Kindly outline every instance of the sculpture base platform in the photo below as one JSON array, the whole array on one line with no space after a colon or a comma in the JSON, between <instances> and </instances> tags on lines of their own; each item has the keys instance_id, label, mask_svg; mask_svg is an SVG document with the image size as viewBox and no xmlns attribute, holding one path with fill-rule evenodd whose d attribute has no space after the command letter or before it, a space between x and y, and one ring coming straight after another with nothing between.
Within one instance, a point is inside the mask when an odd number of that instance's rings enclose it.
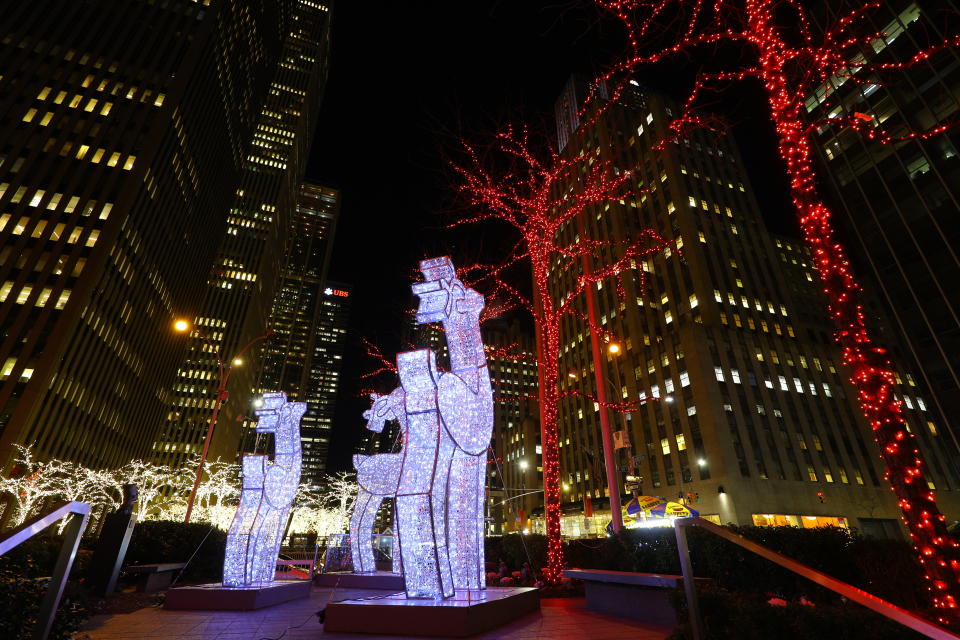
<instances>
[{"instance_id":1,"label":"sculpture base platform","mask_svg":"<svg viewBox=\"0 0 960 640\"><path fill-rule=\"evenodd\" d=\"M218 583L173 588L167 591L164 608L174 610L222 610L239 611L254 610L275 605L292 600L309 597L312 585L310 581L283 581L276 582L269 586L256 588L230 588Z\"/></svg>"},{"instance_id":2,"label":"sculpture base platform","mask_svg":"<svg viewBox=\"0 0 960 640\"><path fill-rule=\"evenodd\" d=\"M392 590L403 590L405 586L403 576L395 573L379 571L368 573L334 572L314 575L314 585L319 587L338 588L358 588Z\"/></svg>"},{"instance_id":3,"label":"sculpture base platform","mask_svg":"<svg viewBox=\"0 0 960 640\"><path fill-rule=\"evenodd\" d=\"M402 592L385 598L366 600L349 600L327 604L325 612L324 632L353 632L397 636L466 637L493 629L540 608L539 595L535 588L489 588L485 590L465 591L457 590L455 598L444 600L408 600Z\"/></svg>"}]
</instances>

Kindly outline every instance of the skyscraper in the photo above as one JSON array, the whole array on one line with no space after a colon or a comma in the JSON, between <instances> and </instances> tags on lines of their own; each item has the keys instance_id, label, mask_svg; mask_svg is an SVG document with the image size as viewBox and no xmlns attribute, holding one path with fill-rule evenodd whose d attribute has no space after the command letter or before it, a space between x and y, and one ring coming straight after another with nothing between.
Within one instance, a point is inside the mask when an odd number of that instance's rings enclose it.
<instances>
[{"instance_id":1,"label":"skyscraper","mask_svg":"<svg viewBox=\"0 0 960 640\"><path fill-rule=\"evenodd\" d=\"M93 466L112 466L148 454L170 402L169 390L183 347L169 329L174 316L194 316L200 308L207 275L227 221L229 205L290 17L290 3L192 2L155 3L115 1L84 3L56 1L6 6L0 31L0 58L4 72L0 102L0 208L0 323L3 329L0 345L0 462L6 464L13 444L35 444L39 455L69 458Z\"/></svg>"},{"instance_id":2,"label":"skyscraper","mask_svg":"<svg viewBox=\"0 0 960 640\"><path fill-rule=\"evenodd\" d=\"M494 427L491 456L493 463L488 468L488 501L491 533L498 534L513 530L522 530L542 500L542 495L537 491L542 485L542 470L537 462L540 449L539 411L536 400L538 381L535 344L532 332L515 319L493 319L485 322L481 327L494 394Z\"/></svg>"},{"instance_id":3,"label":"skyscraper","mask_svg":"<svg viewBox=\"0 0 960 640\"><path fill-rule=\"evenodd\" d=\"M825 193L847 238L852 261L880 300L897 333L904 341L906 354L932 394L928 400L943 417L947 437L960 438L960 293L960 225L955 214L960 206L960 134L955 127L928 139L914 139L885 144L844 127L824 124L817 129L816 144L826 188ZM902 71L874 72L862 67L848 77L832 77L809 96L806 106L810 121L850 118L901 137L954 123L960 111L960 68L955 47ZM880 4L869 13L865 28L886 34L864 46L862 55L876 63L906 63L925 47L955 34L959 4L950 0L923 3L899 0ZM818 3L817 23L825 24L840 7L828 2Z\"/></svg>"},{"instance_id":4,"label":"skyscraper","mask_svg":"<svg viewBox=\"0 0 960 640\"><path fill-rule=\"evenodd\" d=\"M326 282L336 221L340 208L339 192L329 188L305 183L301 186L291 226L285 265L270 316L269 326L276 333L269 342L258 387L262 391L285 391L291 401L307 401L308 409L301 422L303 445L303 477L305 482L317 481L326 467L335 398L339 382L351 290L349 285Z\"/></svg>"},{"instance_id":5,"label":"skyscraper","mask_svg":"<svg viewBox=\"0 0 960 640\"><path fill-rule=\"evenodd\" d=\"M592 394L599 383L613 389L612 400L636 403L636 410L610 419L629 439L618 461L621 496L628 491L625 475L638 476L636 491L685 502L712 520L736 523L856 526L882 534L897 530L898 507L883 479L883 472L832 335L810 260L801 247L779 245L765 229L739 153L731 138L698 131L654 151L674 113L668 100L635 87L599 118L582 125L570 136L567 153L589 153L631 172L634 190L620 202L593 208L583 220L589 238L619 241L621 246L648 227L675 241L676 247L619 275L622 297L612 278L597 288L595 315L602 329L617 336L619 349L602 353L603 371L594 371L589 327L574 318L563 328L561 365L563 390ZM600 450L599 406L580 394L565 397L560 412L561 475L574 502L590 497L595 506L608 499L609 489L591 454ZM898 387L911 427L925 453L945 512L955 513L960 480L928 423L924 397L906 382ZM558 300L575 286L577 274L557 271L551 282ZM599 531L609 518L608 512L592 524ZM647 273L648 288L639 287L641 269ZM573 240L573 225L565 231Z\"/></svg>"},{"instance_id":6,"label":"skyscraper","mask_svg":"<svg viewBox=\"0 0 960 640\"><path fill-rule=\"evenodd\" d=\"M329 68L330 12L327 5L299 0L295 5L278 62L243 164L243 170L213 268L208 277L203 307L193 321L187 353L179 367L164 428L154 445L154 459L178 467L189 456L201 452L215 402L219 382L218 352L226 367L232 367L228 387L229 397L219 416L208 457L232 459L237 453L247 415L252 415L251 396L256 386L262 343L257 343L234 365L231 361L242 347L266 332L271 306L284 265L285 250Z\"/></svg>"}]
</instances>

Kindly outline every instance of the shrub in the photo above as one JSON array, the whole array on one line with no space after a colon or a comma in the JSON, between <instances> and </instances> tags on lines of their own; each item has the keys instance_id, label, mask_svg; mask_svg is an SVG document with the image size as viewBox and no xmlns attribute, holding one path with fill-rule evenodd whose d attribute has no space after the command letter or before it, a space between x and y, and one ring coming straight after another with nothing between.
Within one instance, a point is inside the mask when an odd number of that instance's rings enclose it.
<instances>
[{"instance_id":1,"label":"shrub","mask_svg":"<svg viewBox=\"0 0 960 640\"><path fill-rule=\"evenodd\" d=\"M52 572L55 559L48 564L35 561L28 549L22 549L28 542L13 551L19 550L16 558L6 556L0 557L0 636L6 640L25 640L31 637L38 620L39 608L48 586L47 580L37 579ZM49 638L53 640L69 640L87 618L88 613L78 597L76 583L69 583L61 600ZM46 552L47 545L32 545Z\"/></svg>"},{"instance_id":2,"label":"shrub","mask_svg":"<svg viewBox=\"0 0 960 640\"><path fill-rule=\"evenodd\" d=\"M547 545L546 536L539 534L508 534L500 538L499 557L492 558L488 556L488 560L499 562L501 557L511 569L519 569L524 563L529 561L533 567L540 569L545 566Z\"/></svg>"},{"instance_id":3,"label":"shrub","mask_svg":"<svg viewBox=\"0 0 960 640\"><path fill-rule=\"evenodd\" d=\"M924 602L924 588L921 570L906 542L863 538L855 532L834 528L803 529L792 527L731 527L739 534L826 574L858 587L901 606L915 609ZM709 532L694 527L687 530L692 562L697 576L711 578L717 585L730 590L757 593L775 593L791 601L804 596L820 603L837 601L834 594L779 566ZM680 573L674 530L668 528L625 531L618 536L594 540L574 540L567 543L567 556L571 566L583 568L675 574Z\"/></svg>"},{"instance_id":4,"label":"shrub","mask_svg":"<svg viewBox=\"0 0 960 640\"><path fill-rule=\"evenodd\" d=\"M919 640L923 636L858 605L848 604L808 606L796 603L788 603L784 606L770 606L762 596L740 594L717 588L697 590L703 624L704 640L809 640L813 638L830 638L834 640ZM674 603L681 623L670 637L670 640L688 640L693 637L688 624L684 599L679 591L674 596Z\"/></svg>"},{"instance_id":5,"label":"shrub","mask_svg":"<svg viewBox=\"0 0 960 640\"><path fill-rule=\"evenodd\" d=\"M185 562L190 561L179 581L184 582L206 582L219 581L222 577L222 568L226 543L226 532L205 523L188 523L169 521L145 521L136 524L128 549L125 564L147 564Z\"/></svg>"}]
</instances>

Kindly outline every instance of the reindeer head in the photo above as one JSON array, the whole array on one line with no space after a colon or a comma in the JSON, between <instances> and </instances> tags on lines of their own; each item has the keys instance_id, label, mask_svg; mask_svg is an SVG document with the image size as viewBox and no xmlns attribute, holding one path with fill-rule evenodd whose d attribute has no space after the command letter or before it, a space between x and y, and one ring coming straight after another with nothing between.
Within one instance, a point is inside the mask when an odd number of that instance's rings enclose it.
<instances>
[{"instance_id":1,"label":"reindeer head","mask_svg":"<svg viewBox=\"0 0 960 640\"><path fill-rule=\"evenodd\" d=\"M420 268L426 281L412 285L413 293L419 297L420 303L416 318L418 324L441 322L454 318L456 314L471 314L471 320L476 320L484 306L484 298L475 291L466 287L456 276L454 265L448 256L421 261Z\"/></svg>"},{"instance_id":2,"label":"reindeer head","mask_svg":"<svg viewBox=\"0 0 960 640\"><path fill-rule=\"evenodd\" d=\"M382 432L386 422L392 420L402 421L403 415L402 401L398 401L395 395L396 392L388 395L382 395L374 393L369 394L373 405L361 415L367 420L366 429L376 432Z\"/></svg>"}]
</instances>

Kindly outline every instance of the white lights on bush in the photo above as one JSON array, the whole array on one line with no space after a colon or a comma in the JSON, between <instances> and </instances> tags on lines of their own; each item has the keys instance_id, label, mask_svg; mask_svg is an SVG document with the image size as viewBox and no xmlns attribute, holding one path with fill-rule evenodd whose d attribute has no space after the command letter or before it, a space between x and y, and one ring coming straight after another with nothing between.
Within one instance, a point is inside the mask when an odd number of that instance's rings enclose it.
<instances>
[{"instance_id":1,"label":"white lights on bush","mask_svg":"<svg viewBox=\"0 0 960 640\"><path fill-rule=\"evenodd\" d=\"M455 589L483 589L483 485L487 451L493 428L493 397L479 326L479 319L485 299L458 280L450 258L442 257L419 263L425 282L413 284L413 292L420 298L417 323L442 322L447 341L452 371L441 373L436 366L434 353L427 349L404 352L396 358L401 387L387 396L374 398L374 405L366 414L369 429L381 431L385 420L397 419L403 431L403 447L401 453L354 457L361 489L351 527L356 571L372 571L372 553L369 548L370 529L382 496L395 485L396 524L408 598L452 598Z\"/></svg>"},{"instance_id":2,"label":"white lights on bush","mask_svg":"<svg viewBox=\"0 0 960 640\"><path fill-rule=\"evenodd\" d=\"M300 420L306 410L306 403L286 402L286 393L264 393L261 407L255 411L258 418L257 433L274 433L274 460L264 455L245 455L242 460L243 484L240 503L228 533L224 565L223 585L229 587L261 587L272 583L281 540L300 478L302 457L301 453Z\"/></svg>"}]
</instances>

